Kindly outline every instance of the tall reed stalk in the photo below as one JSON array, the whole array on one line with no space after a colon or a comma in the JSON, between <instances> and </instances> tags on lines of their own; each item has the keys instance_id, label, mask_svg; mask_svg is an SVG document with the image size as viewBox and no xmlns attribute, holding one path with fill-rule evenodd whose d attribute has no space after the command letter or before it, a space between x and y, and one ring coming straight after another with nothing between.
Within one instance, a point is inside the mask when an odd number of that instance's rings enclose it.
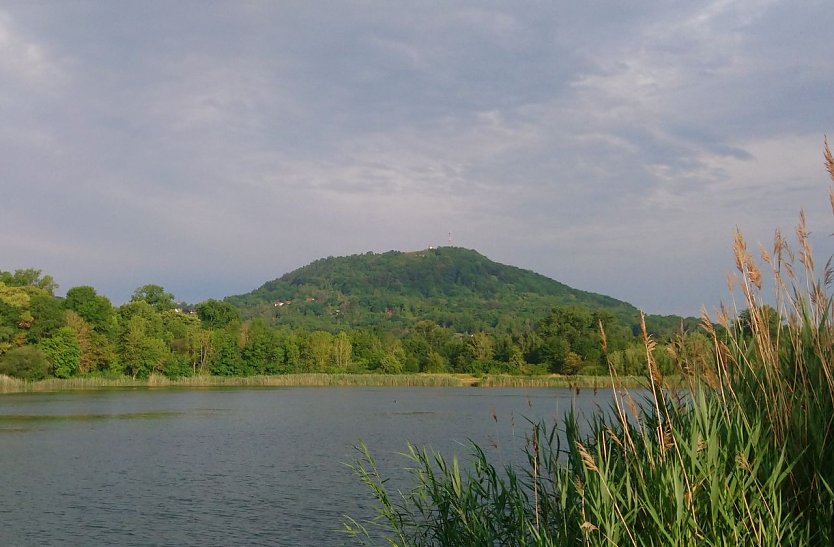
<instances>
[{"instance_id":1,"label":"tall reed stalk","mask_svg":"<svg viewBox=\"0 0 834 547\"><path fill-rule=\"evenodd\" d=\"M647 398L639 401L615 388L610 412L591 417L589 427L581 428L577 416L569 413L561 425L536 424L527 449L528 467L496 469L479 447L472 446L472 460L465 466L447 462L441 454L409 447L408 457L415 484L411 489L390 494L371 454L364 446L353 469L375 496L379 516L367 522L346 521L346 529L361 541L372 542L381 534L392 545L830 545L834 540L834 331L830 290L834 275L830 258L818 274L803 211L792 244L777 229L772 249L761 249L758 261L752 256L741 233L735 234L734 249L737 270L730 278L731 293L742 296L729 307L722 306L714 322L705 311L702 328L712 342L708 352L689 351L681 338L668 346L688 389L669 388L653 358L656 343L645 331ZM824 150L826 168L834 183L834 160L826 140ZM762 269L771 275L773 295L765 297ZM612 367L612 387L621 387ZM834 213L834 190L829 190Z\"/></svg>"}]
</instances>

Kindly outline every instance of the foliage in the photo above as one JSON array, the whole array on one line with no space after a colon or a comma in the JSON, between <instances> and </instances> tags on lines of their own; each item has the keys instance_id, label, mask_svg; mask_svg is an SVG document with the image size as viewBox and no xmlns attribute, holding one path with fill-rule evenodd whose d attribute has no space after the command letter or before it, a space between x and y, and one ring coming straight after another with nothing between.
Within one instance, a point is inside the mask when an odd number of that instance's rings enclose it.
<instances>
[{"instance_id":1,"label":"foliage","mask_svg":"<svg viewBox=\"0 0 834 547\"><path fill-rule=\"evenodd\" d=\"M36 344L38 340L52 336L55 332L65 326L65 311L61 301L50 294L36 294L31 297L30 302L30 312L32 316L32 323L27 332L27 342Z\"/></svg>"},{"instance_id":2,"label":"foliage","mask_svg":"<svg viewBox=\"0 0 834 547\"><path fill-rule=\"evenodd\" d=\"M246 371L239 347L239 333L237 325L230 325L225 328L216 330L212 334L212 355L209 362L209 369L212 375L227 376L236 376L245 375Z\"/></svg>"},{"instance_id":3,"label":"foliage","mask_svg":"<svg viewBox=\"0 0 834 547\"><path fill-rule=\"evenodd\" d=\"M229 303L211 299L196 306L196 311L198 316L206 326L213 328L221 328L240 320L239 310Z\"/></svg>"},{"instance_id":4,"label":"foliage","mask_svg":"<svg viewBox=\"0 0 834 547\"><path fill-rule=\"evenodd\" d=\"M87 286L78 286L68 290L64 302L65 308L76 313L81 317L97 332L105 334L112 333L115 323L115 312L110 301L104 296L98 295L93 287Z\"/></svg>"},{"instance_id":5,"label":"foliage","mask_svg":"<svg viewBox=\"0 0 834 547\"><path fill-rule=\"evenodd\" d=\"M400 334L415 327L421 321L429 321L454 332L470 334L484 332L494 335L505 333L518 334L527 330L555 305L580 308L615 318L622 329L637 332L639 311L629 304L606 296L574 289L539 274L494 262L474 251L455 247L441 247L408 253L394 251L321 259L270 282L248 294L230 297L225 300L239 307L244 318L258 317L295 328L336 332L347 327L390 331ZM649 327L659 329L658 334L668 334L678 329L683 318L651 318ZM687 320L687 327L694 327L698 321Z\"/></svg>"},{"instance_id":6,"label":"foliage","mask_svg":"<svg viewBox=\"0 0 834 547\"><path fill-rule=\"evenodd\" d=\"M39 342L38 347L52 365L51 370L53 375L59 378L67 378L78 372L80 366L81 348L74 330L69 327L62 327L57 331L53 337L43 339Z\"/></svg>"},{"instance_id":7,"label":"foliage","mask_svg":"<svg viewBox=\"0 0 834 547\"><path fill-rule=\"evenodd\" d=\"M120 339L120 351L125 372L133 378L145 378L160 368L168 356L169 352L168 348L161 339L153 335L151 323L146 317L136 314L128 319Z\"/></svg>"},{"instance_id":8,"label":"foliage","mask_svg":"<svg viewBox=\"0 0 834 547\"><path fill-rule=\"evenodd\" d=\"M552 309L549 314L519 334L495 334L488 331L460 334L429 320L419 321L399 333L369 328L347 328L333 333L326 330L289 329L260 319L241 322L237 311L230 303L212 300L196 305L194 313L152 304L145 299L135 299L115 309L107 299L86 286L71 288L65 301L33 286L11 287L0 284L0 353L25 345L39 346L50 355L51 373L60 377L89 374L127 374L138 379L156 373L174 377L199 374L246 375L310 372L397 373L409 372L486 374L491 373L531 374L536 373L599 374L598 325L605 316L608 325L618 324L609 316L575 307ZM610 348L613 358L623 363L617 372L635 374L645 372L645 360L630 347L636 342L624 336ZM71 357L72 366L56 366L69 331L78 347L78 358ZM575 328L565 328L576 318L582 318Z\"/></svg>"},{"instance_id":9,"label":"foliage","mask_svg":"<svg viewBox=\"0 0 834 547\"><path fill-rule=\"evenodd\" d=\"M28 341L40 335L47 335L53 330L61 326L60 311L56 310L54 304L55 298L45 289L29 284L25 284L20 280L12 280L21 283L16 285L8 285L0 280L0 355L12 348L22 346ZM35 333L29 333L34 327Z\"/></svg>"},{"instance_id":10,"label":"foliage","mask_svg":"<svg viewBox=\"0 0 834 547\"><path fill-rule=\"evenodd\" d=\"M12 272L0 271L0 282L8 286L17 287L34 287L40 289L49 294L52 295L58 287L51 275L42 275L41 270L31 269L19 269Z\"/></svg>"},{"instance_id":11,"label":"foliage","mask_svg":"<svg viewBox=\"0 0 834 547\"><path fill-rule=\"evenodd\" d=\"M0 359L0 374L22 379L27 380L40 380L46 377L49 371L49 364L43 353L37 348L30 346L23 346L14 348L5 353Z\"/></svg>"},{"instance_id":12,"label":"foliage","mask_svg":"<svg viewBox=\"0 0 834 547\"><path fill-rule=\"evenodd\" d=\"M65 317L67 325L74 332L80 347L80 355L78 372L82 374L107 371L114 372L121 372L121 365L114 341L110 336L93 330L89 323L76 313L72 311L67 311Z\"/></svg>"},{"instance_id":13,"label":"foliage","mask_svg":"<svg viewBox=\"0 0 834 547\"><path fill-rule=\"evenodd\" d=\"M618 300L574 290L538 274L493 262L473 251L448 247L415 253L386 253L320 260L268 284L248 296L202 302L194 306L179 303L162 286L150 284L137 288L129 302L116 308L91 286L72 287L63 299L53 295L54 281L37 270L0 271L0 355L16 347L36 346L48 355L50 374L61 377L84 375L125 375L143 379L154 374L172 377L214 374L228 376L321 372L336 373L463 373L481 376L487 374L606 374L600 351L600 327L605 327L608 338L608 356L619 374L644 374L646 360L633 333L636 309ZM664 371L672 365L662 354L656 356ZM234 302L243 302L244 321Z\"/></svg>"},{"instance_id":14,"label":"foliage","mask_svg":"<svg viewBox=\"0 0 834 547\"><path fill-rule=\"evenodd\" d=\"M164 288L158 285L150 284L135 289L130 301L142 301L146 302L159 312L162 312L176 308L173 294L166 292Z\"/></svg>"}]
</instances>

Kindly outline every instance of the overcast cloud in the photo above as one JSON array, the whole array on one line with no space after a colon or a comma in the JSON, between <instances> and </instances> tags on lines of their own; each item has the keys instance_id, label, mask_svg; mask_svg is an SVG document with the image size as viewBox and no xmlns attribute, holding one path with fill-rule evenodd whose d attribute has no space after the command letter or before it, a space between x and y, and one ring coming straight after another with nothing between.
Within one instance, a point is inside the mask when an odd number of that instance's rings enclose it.
<instances>
[{"instance_id":1,"label":"overcast cloud","mask_svg":"<svg viewBox=\"0 0 834 547\"><path fill-rule=\"evenodd\" d=\"M653 313L696 314L726 298L725 274L734 266L729 248L736 225L753 241L769 241L774 227L790 230L805 207L820 255L831 255L831 222L821 150L824 133L834 134L834 6L830 1L544 2L67 2L21 2L0 3L0 270L36 267L54 276L63 289L87 283L120 304L140 285L156 282L190 303L245 292L317 258L373 251L412 250L448 243L472 248L497 261L531 269L575 287L615 296Z\"/></svg>"}]
</instances>

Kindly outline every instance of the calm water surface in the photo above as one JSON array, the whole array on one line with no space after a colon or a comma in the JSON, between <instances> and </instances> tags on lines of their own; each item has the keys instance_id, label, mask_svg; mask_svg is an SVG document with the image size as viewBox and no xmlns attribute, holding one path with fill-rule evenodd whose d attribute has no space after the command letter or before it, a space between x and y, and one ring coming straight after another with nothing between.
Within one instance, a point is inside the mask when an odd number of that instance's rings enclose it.
<instances>
[{"instance_id":1,"label":"calm water surface","mask_svg":"<svg viewBox=\"0 0 834 547\"><path fill-rule=\"evenodd\" d=\"M344 515L370 516L371 500L366 490L343 464L357 459L354 447L361 438L370 446L383 471L395 473L408 462L395 453L404 451L408 441L465 456L469 439L490 450L496 463L518 461L531 427L525 418L557 420L573 405L585 412L609 405L610 391L583 390L578 396L568 389L376 388L311 388L198 390L142 390L0 395L0 479L2 483L0 545L345 545L351 542L339 529Z\"/></svg>"}]
</instances>

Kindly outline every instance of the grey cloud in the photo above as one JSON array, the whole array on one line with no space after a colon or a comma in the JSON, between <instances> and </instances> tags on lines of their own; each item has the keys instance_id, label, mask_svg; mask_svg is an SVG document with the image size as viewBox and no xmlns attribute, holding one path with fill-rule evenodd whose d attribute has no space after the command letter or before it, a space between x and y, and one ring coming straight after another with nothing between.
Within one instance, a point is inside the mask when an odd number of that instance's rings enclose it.
<instances>
[{"instance_id":1,"label":"grey cloud","mask_svg":"<svg viewBox=\"0 0 834 547\"><path fill-rule=\"evenodd\" d=\"M119 302L141 283L158 282L191 301L243 291L321 256L442 244L451 230L457 243L584 288L627 299L652 311L693 313L722 297L731 233L736 224L766 238L772 225L789 225L803 203L818 214L819 142L831 130L829 37L834 15L823 3L707 2L661 5L653 2L555 3L453 3L448 5L341 3L21 3L6 7L0 23L1 64L0 183L8 202L0 218L2 268L39 266L65 285L92 283ZM30 226L24 237L10 238L20 225Z\"/></svg>"}]
</instances>

